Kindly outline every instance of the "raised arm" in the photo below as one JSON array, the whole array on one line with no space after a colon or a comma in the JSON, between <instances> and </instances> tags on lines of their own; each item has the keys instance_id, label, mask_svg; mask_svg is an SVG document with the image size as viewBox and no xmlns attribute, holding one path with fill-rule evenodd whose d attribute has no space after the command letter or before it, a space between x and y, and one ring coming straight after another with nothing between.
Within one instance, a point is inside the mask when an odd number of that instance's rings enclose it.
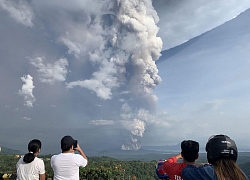
<instances>
[{"instance_id":1,"label":"raised arm","mask_svg":"<svg viewBox=\"0 0 250 180\"><path fill-rule=\"evenodd\" d=\"M78 146L74 149L78 151L81 156L82 156L88 161L87 157L82 150L79 144L76 145Z\"/></svg>"}]
</instances>

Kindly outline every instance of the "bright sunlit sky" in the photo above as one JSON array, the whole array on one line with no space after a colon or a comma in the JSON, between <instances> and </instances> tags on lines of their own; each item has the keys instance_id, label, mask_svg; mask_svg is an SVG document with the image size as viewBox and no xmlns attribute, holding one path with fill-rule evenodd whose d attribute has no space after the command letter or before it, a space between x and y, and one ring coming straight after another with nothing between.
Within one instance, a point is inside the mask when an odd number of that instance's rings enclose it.
<instances>
[{"instance_id":1,"label":"bright sunlit sky","mask_svg":"<svg viewBox=\"0 0 250 180\"><path fill-rule=\"evenodd\" d=\"M0 110L1 114L0 145L25 151L29 140L37 138L43 142L43 149L46 154L60 151L59 141L65 135L72 135L82 146L85 151L118 147L124 149L138 149L142 146L155 145L174 145L185 139L196 139L203 147L209 135L223 133L233 138L239 146L245 147L250 136L248 121L250 114L249 107L250 70L249 53L250 48L249 41L250 37L249 14L250 2L246 0L212 0L208 1L164 0L144 0L137 2L130 0L117 1L113 0L60 1L0 0L0 84Z\"/></svg>"}]
</instances>

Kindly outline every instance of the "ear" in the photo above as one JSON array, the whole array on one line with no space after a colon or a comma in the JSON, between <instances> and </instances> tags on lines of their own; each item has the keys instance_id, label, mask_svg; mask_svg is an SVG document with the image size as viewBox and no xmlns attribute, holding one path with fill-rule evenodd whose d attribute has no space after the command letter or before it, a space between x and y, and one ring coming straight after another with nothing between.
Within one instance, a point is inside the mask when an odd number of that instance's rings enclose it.
<instances>
[{"instance_id":1,"label":"ear","mask_svg":"<svg viewBox=\"0 0 250 180\"><path fill-rule=\"evenodd\" d=\"M196 159L200 158L199 157L199 154L197 152Z\"/></svg>"},{"instance_id":2,"label":"ear","mask_svg":"<svg viewBox=\"0 0 250 180\"><path fill-rule=\"evenodd\" d=\"M38 151L39 154L41 152L41 148L39 148Z\"/></svg>"}]
</instances>

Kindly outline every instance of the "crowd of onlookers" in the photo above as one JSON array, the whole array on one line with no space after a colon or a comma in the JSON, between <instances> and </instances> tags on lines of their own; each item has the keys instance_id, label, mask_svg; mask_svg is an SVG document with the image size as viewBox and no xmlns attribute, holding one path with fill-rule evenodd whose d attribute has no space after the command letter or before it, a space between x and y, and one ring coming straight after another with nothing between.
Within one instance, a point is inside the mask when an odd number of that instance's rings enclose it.
<instances>
[{"instance_id":1,"label":"crowd of onlookers","mask_svg":"<svg viewBox=\"0 0 250 180\"><path fill-rule=\"evenodd\" d=\"M87 158L77 141L70 136L64 136L61 140L61 147L62 153L52 156L50 162L52 168L54 173L53 180L79 180L79 167L85 167L88 162ZM46 176L45 173L45 169L44 160L37 158L38 154L41 152L41 148L42 144L40 140L34 139L29 142L28 147L29 152L20 158L16 165L17 175L17 180L45 180ZM75 150L79 152L79 154L74 154Z\"/></svg>"},{"instance_id":2,"label":"crowd of onlookers","mask_svg":"<svg viewBox=\"0 0 250 180\"><path fill-rule=\"evenodd\" d=\"M160 161L158 162L158 166L156 170L158 177L163 179L180 180L248 180L248 178L236 163L238 152L237 147L235 143L232 139L225 135L214 135L209 138L205 149L207 153L207 164L198 164L195 162L199 155L199 143L195 141L191 140L186 140L181 143L181 153L166 160L164 162ZM183 159L184 162L178 163L178 159Z\"/></svg>"},{"instance_id":3,"label":"crowd of onlookers","mask_svg":"<svg viewBox=\"0 0 250 180\"><path fill-rule=\"evenodd\" d=\"M236 163L238 155L237 147L234 141L226 135L214 135L208 139L205 149L207 153L207 163L201 164L195 163L199 156L199 143L192 140L184 140L181 144L181 153L178 154L165 160L158 161L156 171L157 174L160 179L177 180L248 180L248 178ZM70 136L64 136L61 140L61 148L62 152L51 157L50 164L53 170L53 180L79 180L79 167L86 167L88 160L77 141ZM29 152L20 158L16 165L16 180L46 180L46 175L44 161L37 157L41 150L42 143L39 139L34 139L29 142L28 147ZM179 158L183 160L183 162L178 162ZM77 155L74 151L78 151Z\"/></svg>"}]
</instances>

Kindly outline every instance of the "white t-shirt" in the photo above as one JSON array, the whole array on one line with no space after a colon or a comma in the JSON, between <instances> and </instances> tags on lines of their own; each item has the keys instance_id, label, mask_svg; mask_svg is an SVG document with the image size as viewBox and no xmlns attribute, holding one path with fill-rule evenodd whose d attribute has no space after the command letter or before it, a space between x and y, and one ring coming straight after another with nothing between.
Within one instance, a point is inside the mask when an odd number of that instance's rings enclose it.
<instances>
[{"instance_id":1,"label":"white t-shirt","mask_svg":"<svg viewBox=\"0 0 250 180\"><path fill-rule=\"evenodd\" d=\"M39 180L39 175L41 174L45 174L45 168L43 160L36 157L35 158L31 163L25 163L23 160L23 155L19 160L16 165L17 173L17 180Z\"/></svg>"},{"instance_id":2,"label":"white t-shirt","mask_svg":"<svg viewBox=\"0 0 250 180\"><path fill-rule=\"evenodd\" d=\"M84 167L87 165L87 161L84 157L79 154L69 153L61 153L57 155L53 155L50 162L51 164L51 166L54 172L54 176L53 180L79 180L79 166Z\"/></svg>"}]
</instances>

